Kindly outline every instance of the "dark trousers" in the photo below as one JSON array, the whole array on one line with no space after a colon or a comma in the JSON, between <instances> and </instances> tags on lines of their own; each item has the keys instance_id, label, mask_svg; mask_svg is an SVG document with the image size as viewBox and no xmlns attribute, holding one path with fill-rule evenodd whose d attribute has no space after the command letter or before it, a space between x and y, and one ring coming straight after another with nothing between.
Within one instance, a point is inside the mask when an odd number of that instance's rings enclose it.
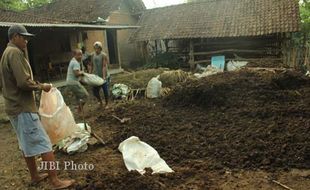
<instances>
[{"instance_id":1,"label":"dark trousers","mask_svg":"<svg viewBox=\"0 0 310 190\"><path fill-rule=\"evenodd\" d=\"M96 97L99 102L101 102L102 98L101 100L100 93L100 89L102 88L104 95L106 104L108 102L109 96L109 80L107 80L103 85L95 87L93 87L92 92L93 90L93 95Z\"/></svg>"}]
</instances>

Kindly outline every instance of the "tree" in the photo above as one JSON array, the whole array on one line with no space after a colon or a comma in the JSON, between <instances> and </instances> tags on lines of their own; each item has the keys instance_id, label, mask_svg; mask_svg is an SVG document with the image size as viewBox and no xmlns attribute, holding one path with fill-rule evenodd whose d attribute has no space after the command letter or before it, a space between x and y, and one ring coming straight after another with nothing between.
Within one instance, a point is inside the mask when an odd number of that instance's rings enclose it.
<instances>
[{"instance_id":1,"label":"tree","mask_svg":"<svg viewBox=\"0 0 310 190\"><path fill-rule=\"evenodd\" d=\"M23 9L25 5L24 4L22 1L23 0L0 0L0 8L4 9L13 10L19 10Z\"/></svg>"},{"instance_id":2,"label":"tree","mask_svg":"<svg viewBox=\"0 0 310 190\"><path fill-rule=\"evenodd\" d=\"M299 2L300 6L300 10L301 24L301 32L294 35L295 44L298 46L302 47L306 47L309 42L310 30L310 0L303 0Z\"/></svg>"},{"instance_id":3,"label":"tree","mask_svg":"<svg viewBox=\"0 0 310 190\"><path fill-rule=\"evenodd\" d=\"M30 8L32 8L44 5L45 4L50 3L53 1L51 0L0 0L0 8L5 9L19 11L24 10Z\"/></svg>"},{"instance_id":4,"label":"tree","mask_svg":"<svg viewBox=\"0 0 310 190\"><path fill-rule=\"evenodd\" d=\"M26 0L25 3L27 7L27 8L31 8L41 6L45 4L51 3L53 1L51 0Z\"/></svg>"},{"instance_id":5,"label":"tree","mask_svg":"<svg viewBox=\"0 0 310 190\"><path fill-rule=\"evenodd\" d=\"M301 4L300 5L300 14L302 22L302 29L307 32L309 33L310 31L310 0L303 0Z\"/></svg>"}]
</instances>

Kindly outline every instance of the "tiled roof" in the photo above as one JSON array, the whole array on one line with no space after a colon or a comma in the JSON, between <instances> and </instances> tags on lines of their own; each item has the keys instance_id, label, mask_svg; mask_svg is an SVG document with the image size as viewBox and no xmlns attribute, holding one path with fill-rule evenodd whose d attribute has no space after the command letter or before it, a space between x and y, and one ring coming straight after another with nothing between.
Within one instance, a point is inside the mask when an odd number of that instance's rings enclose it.
<instances>
[{"instance_id":1,"label":"tiled roof","mask_svg":"<svg viewBox=\"0 0 310 190\"><path fill-rule=\"evenodd\" d=\"M55 24L64 23L68 23L68 21L63 20L59 20L43 17L34 16L26 13L17 12L8 10L0 9L0 21L4 23L4 22L11 23L46 23Z\"/></svg>"},{"instance_id":2,"label":"tiled roof","mask_svg":"<svg viewBox=\"0 0 310 190\"><path fill-rule=\"evenodd\" d=\"M277 33L292 32L299 31L300 18L299 13L298 1L294 0L207 0L197 3L191 3L153 9L145 11L138 25L142 26L131 36L131 41L142 41L160 39L204 38L228 37L251 36L257 36Z\"/></svg>"},{"instance_id":3,"label":"tiled roof","mask_svg":"<svg viewBox=\"0 0 310 190\"><path fill-rule=\"evenodd\" d=\"M0 9L0 27L8 27L12 25L17 23L22 24L25 26L33 27L54 28L78 28L99 29L134 29L138 28L137 26L117 25L102 25L82 23L76 23L72 21L57 19L49 18L41 16L33 16L32 14L21 12L17 12L9 10Z\"/></svg>"},{"instance_id":4,"label":"tiled roof","mask_svg":"<svg viewBox=\"0 0 310 190\"><path fill-rule=\"evenodd\" d=\"M59 19L69 20L73 22L82 23L90 23L96 21L98 17L105 19L109 16L112 11L119 10L121 3L125 2L130 6L130 10L133 14L135 12L139 12L144 11L145 7L142 0L54 0L53 2L42 6L37 8L27 10L26 13L29 13L33 15L40 15L47 16L52 18Z\"/></svg>"}]
</instances>

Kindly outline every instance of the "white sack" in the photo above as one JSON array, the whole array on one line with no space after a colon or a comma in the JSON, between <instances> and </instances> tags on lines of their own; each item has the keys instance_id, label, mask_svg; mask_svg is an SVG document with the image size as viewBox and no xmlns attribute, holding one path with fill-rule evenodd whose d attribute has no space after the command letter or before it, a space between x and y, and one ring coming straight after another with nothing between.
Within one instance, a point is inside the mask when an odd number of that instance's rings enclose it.
<instances>
[{"instance_id":1,"label":"white sack","mask_svg":"<svg viewBox=\"0 0 310 190\"><path fill-rule=\"evenodd\" d=\"M146 91L147 95L147 98L156 98L160 97L160 93L162 88L162 82L158 80L160 76L156 76L158 77L153 77L148 83Z\"/></svg>"},{"instance_id":2,"label":"white sack","mask_svg":"<svg viewBox=\"0 0 310 190\"><path fill-rule=\"evenodd\" d=\"M139 137L132 136L121 143L118 148L121 153L122 151L124 162L126 166L126 167L129 171L133 170L137 170L142 176L145 172L145 168L150 168L154 171L153 172L152 174L157 173L168 173L173 172L173 171L159 155L157 151L152 147L144 142L140 141Z\"/></svg>"},{"instance_id":3,"label":"white sack","mask_svg":"<svg viewBox=\"0 0 310 190\"><path fill-rule=\"evenodd\" d=\"M94 74L84 73L84 74L81 78L81 82L88 85L93 86L99 86L103 85L106 81L100 77Z\"/></svg>"},{"instance_id":4,"label":"white sack","mask_svg":"<svg viewBox=\"0 0 310 190\"><path fill-rule=\"evenodd\" d=\"M248 62L244 61L229 61L227 64L227 71L233 71L238 70L247 65Z\"/></svg>"},{"instance_id":5,"label":"white sack","mask_svg":"<svg viewBox=\"0 0 310 190\"><path fill-rule=\"evenodd\" d=\"M77 131L77 127L73 116L68 106L67 107L60 92L57 88L53 88L48 92L42 91L39 110L39 115L41 116L41 120L42 124L48 135L50 139L52 144L56 144L56 143L72 134Z\"/></svg>"},{"instance_id":6,"label":"white sack","mask_svg":"<svg viewBox=\"0 0 310 190\"><path fill-rule=\"evenodd\" d=\"M112 93L113 97L118 98L126 98L128 95L130 91L129 87L127 85L123 84L114 84L112 88Z\"/></svg>"}]
</instances>

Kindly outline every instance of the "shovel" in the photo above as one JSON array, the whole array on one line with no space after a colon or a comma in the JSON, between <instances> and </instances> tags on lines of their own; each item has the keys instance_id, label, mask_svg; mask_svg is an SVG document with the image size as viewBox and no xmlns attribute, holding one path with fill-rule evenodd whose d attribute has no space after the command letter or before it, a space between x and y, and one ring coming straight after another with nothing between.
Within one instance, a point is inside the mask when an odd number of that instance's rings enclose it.
<instances>
[{"instance_id":1,"label":"shovel","mask_svg":"<svg viewBox=\"0 0 310 190\"><path fill-rule=\"evenodd\" d=\"M85 119L83 104L84 104L83 100L80 100L80 108L82 112L82 114L84 125L85 130L88 131L87 126ZM107 144L102 140L104 139L101 138L95 133L91 130L90 135L97 139L102 145L103 145Z\"/></svg>"},{"instance_id":2,"label":"shovel","mask_svg":"<svg viewBox=\"0 0 310 190\"><path fill-rule=\"evenodd\" d=\"M114 115L111 116L113 117L119 121L123 124L131 120L131 118L124 118L122 119Z\"/></svg>"}]
</instances>

